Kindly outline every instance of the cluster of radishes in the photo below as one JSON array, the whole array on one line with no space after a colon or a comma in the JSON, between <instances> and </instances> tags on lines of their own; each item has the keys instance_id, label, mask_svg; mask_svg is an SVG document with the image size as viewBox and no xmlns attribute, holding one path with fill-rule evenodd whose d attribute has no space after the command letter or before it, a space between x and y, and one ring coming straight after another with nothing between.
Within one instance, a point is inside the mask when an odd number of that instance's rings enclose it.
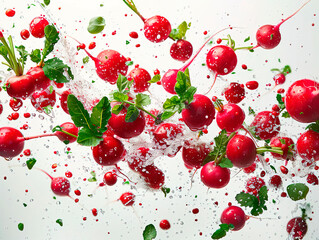
<instances>
[{"instance_id":1,"label":"cluster of radishes","mask_svg":"<svg viewBox=\"0 0 319 240\"><path fill-rule=\"evenodd\" d=\"M40 137L55 136L67 144L76 141L83 146L91 146L93 159L101 166L115 166L117 170L106 171L103 180L108 187L116 184L119 173L124 175L116 164L125 159L130 168L139 175L150 189L164 189L165 175L154 163L154 159L161 155L175 157L180 150L185 166L189 169L200 169L200 177L203 184L210 188L224 188L230 181L230 168L234 166L246 172L253 172L256 167L256 161L264 161L260 155L269 151L275 159L294 161L297 153L303 161L304 166L312 166L319 158L319 83L309 79L296 80L289 88L283 98L279 95L279 105L275 105L271 111L266 110L256 114L250 126L244 126L245 113L238 103L245 99L245 90L243 85L236 83L230 83L224 94L228 103L224 104L217 97L209 98L204 94L196 93L196 88L191 86L188 68L209 40L226 29L211 36L190 60L194 48L184 38L174 38L181 29L173 31L168 20L160 15L146 19L139 13L133 1L123 1L143 20L145 37L152 42L158 43L170 38L179 40L171 46L170 54L174 59L182 61L189 60L181 69L170 69L160 79L159 72L152 78L147 70L137 67L128 73L128 59L115 50L102 50L95 59L79 41L78 50L83 49L94 62L97 75L103 80L118 87L113 91L110 99L105 97L95 104L90 115L81 102L68 90L64 91L60 97L62 109L71 116L73 123L67 122L55 127L52 134L29 137L24 137L19 130L9 127L0 127L0 156L9 159L17 156L24 150L24 141ZM8 66L17 75L6 79L5 86L8 95L12 97L9 104L13 110L19 110L26 98L30 97L32 105L39 111L55 104L56 94L50 82L62 83L55 76L49 78L42 69L51 65L54 71L56 59L44 61L45 57L51 52L58 38L52 39L46 30L49 23L44 17L34 18L30 25L30 31L33 36L39 38L46 37L45 46L49 52L29 54L33 58L40 56L37 66L32 68L24 75L23 70L28 54L21 48L20 52L21 58L16 59L11 36L8 43L0 31L1 48L7 51L4 57ZM206 65L214 74L213 86L218 76L230 74L237 66L237 56L235 51L241 49L252 50L257 48L272 49L280 43L281 38L279 27L287 20L301 9L275 26L266 24L258 29L256 34L257 46L235 47L235 41L230 37L217 39L217 44L211 48L206 56ZM213 238L221 238L230 230L237 231L244 227L245 221L249 218L239 206L229 206L221 215L221 228ZM298 138L296 145L291 138L278 136L280 129L280 114L284 108L293 119L302 123L311 123L308 130ZM145 93L151 85L159 80L164 89L173 96L164 102L162 107L148 111L145 107L150 104L151 98ZM146 132L150 136L152 148L141 147L128 155L122 140L136 138ZM306 216L288 221L287 230L294 239L302 239L307 231ZM51 189L56 195L69 196L71 183L64 177L51 178ZM265 183L261 178L251 178L247 183L247 192L262 199ZM214 147L200 140L200 136L207 133L208 126L212 124L214 119L221 131L215 139ZM122 195L119 200L126 206L134 205L135 194L128 192ZM181 114L182 122L172 124L168 119L177 113ZM280 175L274 175L271 179L271 184L277 187L281 185ZM258 87L258 82L252 81L245 85L252 91ZM198 137L186 138L187 127L191 132L198 132ZM285 73L274 78L277 84L283 84ZM27 29L20 33L23 39L27 39L29 35ZM72 76L70 68L64 65L63 72ZM266 141L266 146L258 147L259 141ZM287 173L287 168L282 166L281 172Z\"/></svg>"}]
</instances>

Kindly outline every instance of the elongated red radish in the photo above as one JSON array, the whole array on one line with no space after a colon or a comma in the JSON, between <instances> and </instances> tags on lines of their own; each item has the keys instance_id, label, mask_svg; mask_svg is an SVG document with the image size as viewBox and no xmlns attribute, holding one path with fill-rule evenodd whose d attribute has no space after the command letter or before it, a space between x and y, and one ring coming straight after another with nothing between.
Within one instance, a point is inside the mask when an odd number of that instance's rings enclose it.
<instances>
[{"instance_id":1,"label":"elongated red radish","mask_svg":"<svg viewBox=\"0 0 319 240\"><path fill-rule=\"evenodd\" d=\"M301 6L297 11L285 19L280 22L279 24L275 25L264 25L257 30L256 36L257 44L258 45L253 48L259 47L259 46L265 49L272 49L274 48L280 43L281 39L281 34L279 29L281 25L300 11L304 6L310 2L310 0L309 0Z\"/></svg>"},{"instance_id":2,"label":"elongated red radish","mask_svg":"<svg viewBox=\"0 0 319 240\"><path fill-rule=\"evenodd\" d=\"M274 158L284 160L294 160L295 150L295 146L294 142L291 138L287 137L276 137L271 139L270 146L275 147L279 147L283 150L283 154L282 155L274 153L271 153Z\"/></svg>"},{"instance_id":3,"label":"elongated red radish","mask_svg":"<svg viewBox=\"0 0 319 240\"><path fill-rule=\"evenodd\" d=\"M29 28L30 26L30 31L31 35L35 37L36 38L43 38L45 35L44 30L47 25L49 25L49 23L44 17L38 16L40 17L35 17L31 22Z\"/></svg>"},{"instance_id":4,"label":"elongated red radish","mask_svg":"<svg viewBox=\"0 0 319 240\"><path fill-rule=\"evenodd\" d=\"M181 39L176 42L177 43L173 43L170 49L170 54L173 59L184 62L185 61L187 61L192 55L193 51L193 47L191 43L190 42L183 39Z\"/></svg>"},{"instance_id":5,"label":"elongated red radish","mask_svg":"<svg viewBox=\"0 0 319 240\"><path fill-rule=\"evenodd\" d=\"M144 180L149 187L153 189L159 189L164 185L165 181L165 176L162 170L161 170L157 167L154 165L152 164L142 168L139 172L142 176L144 179Z\"/></svg>"},{"instance_id":6,"label":"elongated red radish","mask_svg":"<svg viewBox=\"0 0 319 240\"><path fill-rule=\"evenodd\" d=\"M151 76L145 69L141 68L135 68L128 74L127 79L130 81L134 80L133 81L133 85L132 85L134 92L139 93L149 90L148 89L151 84L148 82L151 80Z\"/></svg>"},{"instance_id":7,"label":"elongated red radish","mask_svg":"<svg viewBox=\"0 0 319 240\"><path fill-rule=\"evenodd\" d=\"M230 170L227 168L223 168L219 166L218 166L213 162L208 162L202 167L200 177L201 175L201 180L203 184L210 188L222 188L224 187L229 183L230 179Z\"/></svg>"},{"instance_id":8,"label":"elongated red radish","mask_svg":"<svg viewBox=\"0 0 319 240\"><path fill-rule=\"evenodd\" d=\"M194 99L191 103L187 105L185 109L182 110L182 114L183 120L188 127L193 131L196 131L205 129L211 124L215 117L215 110L214 106L212 102L209 98L204 95L199 94L195 94Z\"/></svg>"},{"instance_id":9,"label":"elongated red radish","mask_svg":"<svg viewBox=\"0 0 319 240\"><path fill-rule=\"evenodd\" d=\"M308 162L318 161L319 159L319 133L312 130L309 130L305 132L298 138L297 143L297 151L300 157L304 160Z\"/></svg>"},{"instance_id":10,"label":"elongated red radish","mask_svg":"<svg viewBox=\"0 0 319 240\"><path fill-rule=\"evenodd\" d=\"M203 162L211 150L208 145L203 142L197 142L194 140L187 140L186 142L185 140L182 150L182 158L185 164L189 167L193 168L197 168L197 169L201 167Z\"/></svg>"},{"instance_id":11,"label":"elongated red radish","mask_svg":"<svg viewBox=\"0 0 319 240\"><path fill-rule=\"evenodd\" d=\"M235 206L230 206L223 211L221 215L221 219L220 219L223 224L231 224L235 227L231 230L233 231L237 231L242 229L245 225L245 223L248 218L242 208Z\"/></svg>"},{"instance_id":12,"label":"elongated red radish","mask_svg":"<svg viewBox=\"0 0 319 240\"><path fill-rule=\"evenodd\" d=\"M273 112L269 111L262 111L257 114L251 124L251 126L255 128L255 134L263 140L265 140L270 139L274 137L279 133L280 129L280 122L279 117L274 114Z\"/></svg>"},{"instance_id":13,"label":"elongated red radish","mask_svg":"<svg viewBox=\"0 0 319 240\"><path fill-rule=\"evenodd\" d=\"M308 79L304 79L294 82L288 89L284 100L286 108L288 112L292 118L299 122L306 123L314 122L319 120L319 83L315 81Z\"/></svg>"}]
</instances>

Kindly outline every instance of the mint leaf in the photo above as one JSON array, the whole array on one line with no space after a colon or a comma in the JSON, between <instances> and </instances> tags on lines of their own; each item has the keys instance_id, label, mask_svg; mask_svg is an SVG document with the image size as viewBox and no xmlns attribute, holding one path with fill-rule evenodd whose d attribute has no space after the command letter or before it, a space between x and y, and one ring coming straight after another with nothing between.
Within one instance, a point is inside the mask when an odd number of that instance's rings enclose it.
<instances>
[{"instance_id":1,"label":"mint leaf","mask_svg":"<svg viewBox=\"0 0 319 240\"><path fill-rule=\"evenodd\" d=\"M104 134L100 134L98 137L99 134L95 134L97 133L91 131L89 128L85 127L81 129L80 129L78 133L77 141L80 145L85 146L96 146L103 140L102 135Z\"/></svg>"},{"instance_id":2,"label":"mint leaf","mask_svg":"<svg viewBox=\"0 0 319 240\"><path fill-rule=\"evenodd\" d=\"M119 105L115 105L112 109L112 113L117 115L117 114L121 113L120 112L123 108L123 104L117 104Z\"/></svg>"},{"instance_id":3,"label":"mint leaf","mask_svg":"<svg viewBox=\"0 0 319 240\"><path fill-rule=\"evenodd\" d=\"M149 96L145 94L140 93L136 95L136 98L135 103L137 107L141 107L150 105L151 104L151 100Z\"/></svg>"},{"instance_id":4,"label":"mint leaf","mask_svg":"<svg viewBox=\"0 0 319 240\"><path fill-rule=\"evenodd\" d=\"M32 158L28 160L27 159L26 163L29 170L31 170L35 164L37 160L34 158Z\"/></svg>"},{"instance_id":5,"label":"mint leaf","mask_svg":"<svg viewBox=\"0 0 319 240\"><path fill-rule=\"evenodd\" d=\"M231 168L233 167L233 163L227 158L223 158L219 163L218 165L223 168Z\"/></svg>"},{"instance_id":6,"label":"mint leaf","mask_svg":"<svg viewBox=\"0 0 319 240\"><path fill-rule=\"evenodd\" d=\"M295 184L291 184L287 187L287 191L288 195L293 201L297 201L303 199L305 199L309 191L309 189L305 184L301 183L297 183Z\"/></svg>"},{"instance_id":7,"label":"mint leaf","mask_svg":"<svg viewBox=\"0 0 319 240\"><path fill-rule=\"evenodd\" d=\"M90 174L93 176L87 180L90 182L96 182L97 181L96 177L96 173L93 171L92 170Z\"/></svg>"},{"instance_id":8,"label":"mint leaf","mask_svg":"<svg viewBox=\"0 0 319 240\"><path fill-rule=\"evenodd\" d=\"M111 117L111 108L110 103L107 97L103 97L98 103L95 107L94 105L91 116L91 122L96 126L100 128L98 129L102 132L104 132L107 130L106 126L108 122L108 121Z\"/></svg>"},{"instance_id":9,"label":"mint leaf","mask_svg":"<svg viewBox=\"0 0 319 240\"><path fill-rule=\"evenodd\" d=\"M62 227L63 226L63 222L62 219L57 219L56 222L57 223Z\"/></svg>"},{"instance_id":10,"label":"mint leaf","mask_svg":"<svg viewBox=\"0 0 319 240\"><path fill-rule=\"evenodd\" d=\"M130 88L130 81L128 81L126 77L120 74L119 75L117 81L117 87L119 92L123 92L126 88Z\"/></svg>"},{"instance_id":11,"label":"mint leaf","mask_svg":"<svg viewBox=\"0 0 319 240\"><path fill-rule=\"evenodd\" d=\"M24 229L24 224L23 223L19 223L18 225L18 229L21 231L25 230Z\"/></svg>"},{"instance_id":12,"label":"mint leaf","mask_svg":"<svg viewBox=\"0 0 319 240\"><path fill-rule=\"evenodd\" d=\"M30 55L31 61L37 63L39 63L41 60L41 51L38 49L36 49L32 51Z\"/></svg>"},{"instance_id":13,"label":"mint leaf","mask_svg":"<svg viewBox=\"0 0 319 240\"><path fill-rule=\"evenodd\" d=\"M189 27L186 22L187 21L183 21L176 29L172 29L170 34L169 36L175 40L185 39L185 37L186 33L189 28Z\"/></svg>"},{"instance_id":14,"label":"mint leaf","mask_svg":"<svg viewBox=\"0 0 319 240\"><path fill-rule=\"evenodd\" d=\"M152 240L156 238L157 234L157 232L153 224L150 224L146 226L143 232L143 240Z\"/></svg>"},{"instance_id":15,"label":"mint leaf","mask_svg":"<svg viewBox=\"0 0 319 240\"><path fill-rule=\"evenodd\" d=\"M161 75L157 74L158 75L154 75L152 79L149 81L147 82L151 83L155 83L159 81L160 81L161 77Z\"/></svg>"},{"instance_id":16,"label":"mint leaf","mask_svg":"<svg viewBox=\"0 0 319 240\"><path fill-rule=\"evenodd\" d=\"M104 28L106 24L105 25L105 21L103 17L93 17L95 18L91 18L89 22L89 25L87 29L89 33L93 34L97 34L103 31Z\"/></svg>"},{"instance_id":17,"label":"mint leaf","mask_svg":"<svg viewBox=\"0 0 319 240\"><path fill-rule=\"evenodd\" d=\"M74 77L71 71L69 66L63 63L63 61L55 57L46 61L44 66L43 67L44 74L51 80L56 82L57 83L65 83L70 82L64 74L65 70L67 70L68 74L72 80Z\"/></svg>"},{"instance_id":18,"label":"mint leaf","mask_svg":"<svg viewBox=\"0 0 319 240\"><path fill-rule=\"evenodd\" d=\"M135 107L136 106L130 105L127 110L126 116L125 117L125 121L128 122L134 122L137 118L139 114L139 110Z\"/></svg>"}]
</instances>

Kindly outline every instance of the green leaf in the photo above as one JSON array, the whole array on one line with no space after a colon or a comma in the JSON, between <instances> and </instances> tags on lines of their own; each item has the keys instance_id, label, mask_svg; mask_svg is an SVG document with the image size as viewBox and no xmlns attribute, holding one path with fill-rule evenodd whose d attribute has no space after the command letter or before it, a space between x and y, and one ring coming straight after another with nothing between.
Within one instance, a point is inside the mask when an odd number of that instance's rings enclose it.
<instances>
[{"instance_id":1,"label":"green leaf","mask_svg":"<svg viewBox=\"0 0 319 240\"><path fill-rule=\"evenodd\" d=\"M24 224L23 223L19 223L18 225L18 229L21 231L25 230L24 229Z\"/></svg>"},{"instance_id":2,"label":"green leaf","mask_svg":"<svg viewBox=\"0 0 319 240\"><path fill-rule=\"evenodd\" d=\"M258 206L258 204L259 202L257 197L251 194L242 192L238 194L237 194L235 198L240 205L246 207L251 207Z\"/></svg>"},{"instance_id":3,"label":"green leaf","mask_svg":"<svg viewBox=\"0 0 319 240\"><path fill-rule=\"evenodd\" d=\"M80 145L85 146L96 146L103 140L102 135L102 133L100 137L99 135L93 132L92 132L89 128L85 127L81 129L80 129L78 133L77 141Z\"/></svg>"},{"instance_id":4,"label":"green leaf","mask_svg":"<svg viewBox=\"0 0 319 240\"><path fill-rule=\"evenodd\" d=\"M137 118L139 114L139 110L135 107L136 106L130 105L127 110L126 116L125 117L125 121L128 122L134 122Z\"/></svg>"},{"instance_id":5,"label":"green leaf","mask_svg":"<svg viewBox=\"0 0 319 240\"><path fill-rule=\"evenodd\" d=\"M37 160L34 158L32 158L28 160L27 159L26 163L29 170L31 170L35 164Z\"/></svg>"},{"instance_id":6,"label":"green leaf","mask_svg":"<svg viewBox=\"0 0 319 240\"><path fill-rule=\"evenodd\" d=\"M127 101L129 97L127 96L129 95L116 91L114 92L113 93L113 97L115 101L122 102Z\"/></svg>"},{"instance_id":7,"label":"green leaf","mask_svg":"<svg viewBox=\"0 0 319 240\"><path fill-rule=\"evenodd\" d=\"M20 57L18 60L20 60L23 64L24 66L24 64L27 60L27 56L29 55L27 51L25 50L25 46L21 45L18 47L16 47L16 48L19 53Z\"/></svg>"},{"instance_id":8,"label":"green leaf","mask_svg":"<svg viewBox=\"0 0 319 240\"><path fill-rule=\"evenodd\" d=\"M202 165L203 167L206 163L214 161L216 157L219 157L217 156L216 156L212 153L214 152L210 152L206 157L203 162Z\"/></svg>"},{"instance_id":9,"label":"green leaf","mask_svg":"<svg viewBox=\"0 0 319 240\"><path fill-rule=\"evenodd\" d=\"M160 81L161 77L161 75L159 74L155 75L154 75L152 79L149 81L147 82L151 83L155 83L159 81Z\"/></svg>"},{"instance_id":10,"label":"green leaf","mask_svg":"<svg viewBox=\"0 0 319 240\"><path fill-rule=\"evenodd\" d=\"M173 116L176 112L177 111L164 111L162 115L161 114L161 119L164 120L165 120Z\"/></svg>"},{"instance_id":11,"label":"green leaf","mask_svg":"<svg viewBox=\"0 0 319 240\"><path fill-rule=\"evenodd\" d=\"M289 196L293 201L297 201L303 199L305 199L309 191L309 189L305 184L301 183L297 183L295 184L290 184L287 188L287 192Z\"/></svg>"},{"instance_id":12,"label":"green leaf","mask_svg":"<svg viewBox=\"0 0 319 240\"><path fill-rule=\"evenodd\" d=\"M177 97L179 96L174 96L172 97L168 99L166 99L165 103L164 101L163 108L166 110L170 110L177 111L178 107L178 106L181 102L181 100Z\"/></svg>"},{"instance_id":13,"label":"green leaf","mask_svg":"<svg viewBox=\"0 0 319 240\"><path fill-rule=\"evenodd\" d=\"M93 17L95 18L91 18L89 22L89 25L87 29L89 33L93 34L97 34L103 31L103 30L105 26L105 21L103 17Z\"/></svg>"},{"instance_id":14,"label":"green leaf","mask_svg":"<svg viewBox=\"0 0 319 240\"><path fill-rule=\"evenodd\" d=\"M250 36L249 36L243 41L246 42L250 40Z\"/></svg>"},{"instance_id":15,"label":"green leaf","mask_svg":"<svg viewBox=\"0 0 319 240\"><path fill-rule=\"evenodd\" d=\"M251 115L255 116L255 112L249 105L248 111L249 109L249 115Z\"/></svg>"},{"instance_id":16,"label":"green leaf","mask_svg":"<svg viewBox=\"0 0 319 240\"><path fill-rule=\"evenodd\" d=\"M282 98L281 94L277 94L276 97L276 98L278 102L279 107L281 110L285 109L285 105L282 99Z\"/></svg>"},{"instance_id":17,"label":"green leaf","mask_svg":"<svg viewBox=\"0 0 319 240\"><path fill-rule=\"evenodd\" d=\"M196 94L197 89L196 87L190 86L184 94L183 99L189 103L191 103L193 100L195 92Z\"/></svg>"},{"instance_id":18,"label":"green leaf","mask_svg":"<svg viewBox=\"0 0 319 240\"><path fill-rule=\"evenodd\" d=\"M223 158L218 165L223 168L232 168L233 167L233 163L227 158Z\"/></svg>"},{"instance_id":19,"label":"green leaf","mask_svg":"<svg viewBox=\"0 0 319 240\"><path fill-rule=\"evenodd\" d=\"M111 108L110 103L107 97L103 97L96 106L94 106L92 111L91 118L91 123L100 128L100 131L104 132L107 130L106 126L108 122L108 121L111 117Z\"/></svg>"},{"instance_id":20,"label":"green leaf","mask_svg":"<svg viewBox=\"0 0 319 240\"><path fill-rule=\"evenodd\" d=\"M129 88L130 84L129 86L129 82L126 77L121 74L119 74L117 81L117 87L119 92L123 92L126 88Z\"/></svg>"},{"instance_id":21,"label":"green leaf","mask_svg":"<svg viewBox=\"0 0 319 240\"><path fill-rule=\"evenodd\" d=\"M225 237L227 232L232 229L234 229L234 225L232 224L219 224L220 228L214 232L214 234L210 237L213 239L219 239Z\"/></svg>"},{"instance_id":22,"label":"green leaf","mask_svg":"<svg viewBox=\"0 0 319 240\"><path fill-rule=\"evenodd\" d=\"M82 61L83 61L83 65L84 64L88 63L90 58L87 56L85 57L84 57Z\"/></svg>"},{"instance_id":23,"label":"green leaf","mask_svg":"<svg viewBox=\"0 0 319 240\"><path fill-rule=\"evenodd\" d=\"M261 187L258 193L260 205L263 206L265 206L263 205L267 202L265 201L268 201L268 191L266 186L262 186L264 187Z\"/></svg>"},{"instance_id":24,"label":"green leaf","mask_svg":"<svg viewBox=\"0 0 319 240\"><path fill-rule=\"evenodd\" d=\"M145 94L140 93L136 95L136 98L135 103L137 107L141 107L150 105L151 104L151 100L149 96Z\"/></svg>"},{"instance_id":25,"label":"green leaf","mask_svg":"<svg viewBox=\"0 0 319 240\"><path fill-rule=\"evenodd\" d=\"M59 39L59 34L54 26L55 25L47 25L44 30L45 34L45 45L42 53L43 57L44 58L53 51L54 47L54 45L58 42L60 38Z\"/></svg>"},{"instance_id":26,"label":"green leaf","mask_svg":"<svg viewBox=\"0 0 319 240\"><path fill-rule=\"evenodd\" d=\"M44 3L47 7L50 3L50 0L44 0Z\"/></svg>"},{"instance_id":27,"label":"green leaf","mask_svg":"<svg viewBox=\"0 0 319 240\"><path fill-rule=\"evenodd\" d=\"M319 133L319 121L315 122L317 123L312 123L307 126L306 129L307 130L311 130Z\"/></svg>"},{"instance_id":28,"label":"green leaf","mask_svg":"<svg viewBox=\"0 0 319 240\"><path fill-rule=\"evenodd\" d=\"M0 45L0 54L5 57L7 57L8 53L7 49L1 42Z\"/></svg>"},{"instance_id":29,"label":"green leaf","mask_svg":"<svg viewBox=\"0 0 319 240\"><path fill-rule=\"evenodd\" d=\"M66 69L68 73L71 78L73 78L73 76L68 65L64 64L63 61L55 57L46 61L45 60L45 64L43 68L44 74L51 80L56 82L57 83L65 83L69 82L69 80L64 74L64 73Z\"/></svg>"},{"instance_id":30,"label":"green leaf","mask_svg":"<svg viewBox=\"0 0 319 240\"><path fill-rule=\"evenodd\" d=\"M115 105L112 109L112 113L117 115L117 114L121 113L120 112L123 108L123 104L117 104L119 105Z\"/></svg>"},{"instance_id":31,"label":"green leaf","mask_svg":"<svg viewBox=\"0 0 319 240\"><path fill-rule=\"evenodd\" d=\"M63 222L62 219L57 219L56 222L57 223L62 227L63 226Z\"/></svg>"},{"instance_id":32,"label":"green leaf","mask_svg":"<svg viewBox=\"0 0 319 240\"><path fill-rule=\"evenodd\" d=\"M285 65L287 66L284 66L283 71L282 69L283 74L287 75L287 74L291 73L291 67L289 65Z\"/></svg>"},{"instance_id":33,"label":"green leaf","mask_svg":"<svg viewBox=\"0 0 319 240\"><path fill-rule=\"evenodd\" d=\"M277 68L273 68L272 70L271 68L271 71L276 72L281 72L281 70Z\"/></svg>"},{"instance_id":34,"label":"green leaf","mask_svg":"<svg viewBox=\"0 0 319 240\"><path fill-rule=\"evenodd\" d=\"M172 29L170 34L169 36L175 40L185 39L185 37L186 33L189 28L186 22L184 21L176 28L178 29Z\"/></svg>"},{"instance_id":35,"label":"green leaf","mask_svg":"<svg viewBox=\"0 0 319 240\"><path fill-rule=\"evenodd\" d=\"M83 105L74 95L70 94L71 95L68 95L67 103L69 111L71 118L76 126L79 127L83 127L92 128L92 123L88 112L84 107Z\"/></svg>"},{"instance_id":36,"label":"green leaf","mask_svg":"<svg viewBox=\"0 0 319 240\"><path fill-rule=\"evenodd\" d=\"M161 189L165 196L166 197L169 192L170 194L170 188L162 187Z\"/></svg>"},{"instance_id":37,"label":"green leaf","mask_svg":"<svg viewBox=\"0 0 319 240\"><path fill-rule=\"evenodd\" d=\"M291 118L290 114L286 111L284 112L283 112L281 116L285 118Z\"/></svg>"},{"instance_id":38,"label":"green leaf","mask_svg":"<svg viewBox=\"0 0 319 240\"><path fill-rule=\"evenodd\" d=\"M187 78L185 74L183 72L179 71L177 75L177 79L176 79L177 81L175 85L175 90L178 96L179 95L181 97L183 96L189 86L187 84Z\"/></svg>"},{"instance_id":39,"label":"green leaf","mask_svg":"<svg viewBox=\"0 0 319 240\"><path fill-rule=\"evenodd\" d=\"M97 181L96 177L96 173L93 171L92 171L89 173L93 176L87 180L90 182L96 182Z\"/></svg>"},{"instance_id":40,"label":"green leaf","mask_svg":"<svg viewBox=\"0 0 319 240\"><path fill-rule=\"evenodd\" d=\"M153 224L150 224L146 226L143 232L143 240L152 240L156 238L157 234L157 232Z\"/></svg>"},{"instance_id":41,"label":"green leaf","mask_svg":"<svg viewBox=\"0 0 319 240\"><path fill-rule=\"evenodd\" d=\"M41 51L38 49L36 49L32 51L30 55L31 61L37 63L39 63L41 60Z\"/></svg>"},{"instance_id":42,"label":"green leaf","mask_svg":"<svg viewBox=\"0 0 319 240\"><path fill-rule=\"evenodd\" d=\"M130 66L133 65L133 61L127 61L125 62L126 66Z\"/></svg>"},{"instance_id":43,"label":"green leaf","mask_svg":"<svg viewBox=\"0 0 319 240\"><path fill-rule=\"evenodd\" d=\"M54 90L53 86L51 85L50 84L49 90L50 94L52 94Z\"/></svg>"}]
</instances>

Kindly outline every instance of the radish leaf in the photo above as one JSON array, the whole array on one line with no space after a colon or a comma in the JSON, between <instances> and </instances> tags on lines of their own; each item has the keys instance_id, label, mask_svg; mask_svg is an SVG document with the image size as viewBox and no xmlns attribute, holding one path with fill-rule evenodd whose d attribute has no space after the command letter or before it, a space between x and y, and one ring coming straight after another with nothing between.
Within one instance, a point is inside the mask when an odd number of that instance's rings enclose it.
<instances>
[{"instance_id":1,"label":"radish leaf","mask_svg":"<svg viewBox=\"0 0 319 240\"><path fill-rule=\"evenodd\" d=\"M157 232L153 224L150 224L146 226L143 232L143 236L144 240L152 240L156 238L157 234Z\"/></svg>"},{"instance_id":2,"label":"radish leaf","mask_svg":"<svg viewBox=\"0 0 319 240\"><path fill-rule=\"evenodd\" d=\"M95 17L90 19L89 25L87 29L89 33L93 34L97 34L103 31L104 28L106 24L105 25L105 21L103 17Z\"/></svg>"}]
</instances>

